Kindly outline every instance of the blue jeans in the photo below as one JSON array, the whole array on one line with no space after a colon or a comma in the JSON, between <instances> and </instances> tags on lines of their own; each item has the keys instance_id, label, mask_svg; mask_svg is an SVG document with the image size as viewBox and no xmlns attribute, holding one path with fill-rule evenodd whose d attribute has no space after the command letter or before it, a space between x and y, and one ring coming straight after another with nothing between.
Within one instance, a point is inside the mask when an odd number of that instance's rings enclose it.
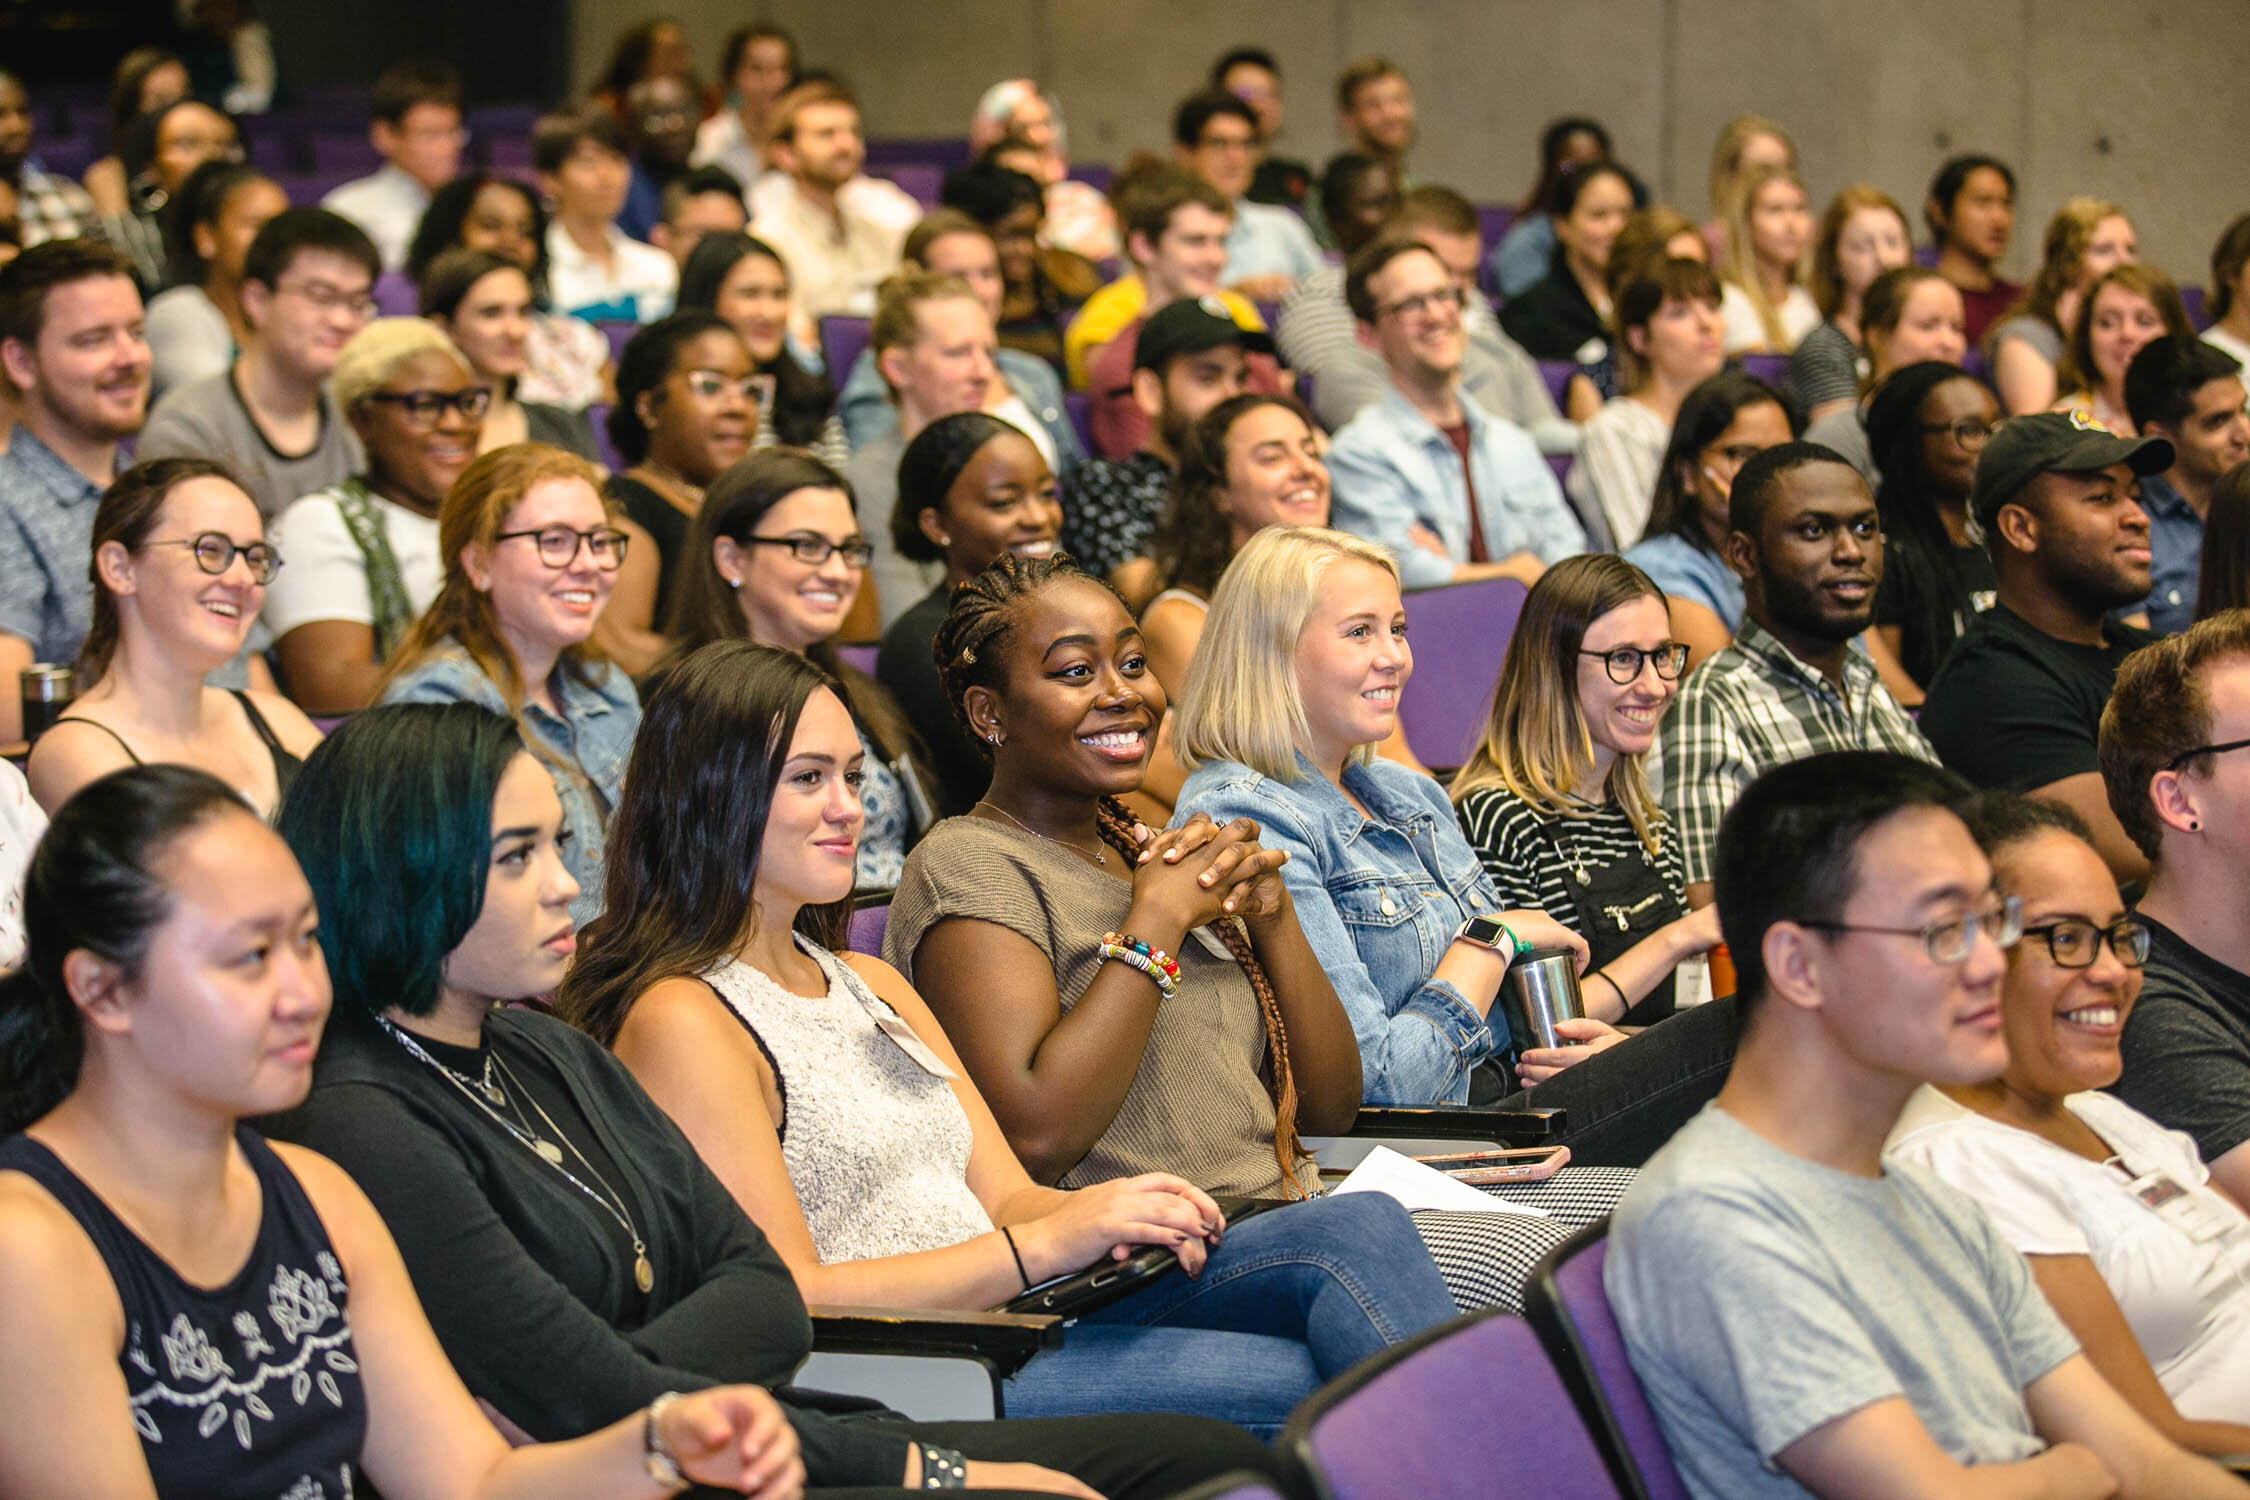
<instances>
[{"instance_id":1,"label":"blue jeans","mask_svg":"<svg viewBox=\"0 0 2250 1500\"><path fill-rule=\"evenodd\" d=\"M1137 1294L1089 1314L1069 1328L1063 1348L1038 1356L1009 1382L1007 1397L1012 1416L1127 1411L1180 1411L1222 1418L1270 1438L1300 1401L1324 1382L1393 1342L1456 1315L1454 1302L1406 1211L1391 1198L1356 1193L1272 1209L1231 1227L1197 1278L1169 1274Z\"/></svg>"}]
</instances>

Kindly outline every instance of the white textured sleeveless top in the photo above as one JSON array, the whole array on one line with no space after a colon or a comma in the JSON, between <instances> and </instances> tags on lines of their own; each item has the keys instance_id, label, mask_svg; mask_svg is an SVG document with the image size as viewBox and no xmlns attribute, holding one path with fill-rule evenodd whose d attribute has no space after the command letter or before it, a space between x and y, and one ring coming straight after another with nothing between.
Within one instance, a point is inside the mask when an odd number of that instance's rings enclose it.
<instances>
[{"instance_id":1,"label":"white textured sleeveless top","mask_svg":"<svg viewBox=\"0 0 2250 1500\"><path fill-rule=\"evenodd\" d=\"M784 1160L823 1264L927 1251L991 1232L993 1223L965 1181L973 1138L968 1119L948 1082L928 1072L882 1029L879 1018L899 1019L897 1013L840 960L798 934L796 944L817 962L829 981L826 995L808 998L788 991L763 972L734 958L704 977L751 1033L776 1075L782 1110L779 1126Z\"/></svg>"}]
</instances>

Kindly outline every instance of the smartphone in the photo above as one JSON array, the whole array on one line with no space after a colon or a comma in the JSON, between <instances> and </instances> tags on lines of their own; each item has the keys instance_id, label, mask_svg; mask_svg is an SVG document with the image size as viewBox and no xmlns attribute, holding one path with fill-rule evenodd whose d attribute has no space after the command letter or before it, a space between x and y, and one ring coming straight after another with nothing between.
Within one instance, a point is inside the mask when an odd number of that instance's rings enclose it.
<instances>
[{"instance_id":1,"label":"smartphone","mask_svg":"<svg viewBox=\"0 0 2250 1500\"><path fill-rule=\"evenodd\" d=\"M1544 1181L1569 1162L1570 1152L1567 1146L1524 1148L1500 1148L1484 1151L1419 1156L1415 1159L1465 1183L1479 1186Z\"/></svg>"}]
</instances>

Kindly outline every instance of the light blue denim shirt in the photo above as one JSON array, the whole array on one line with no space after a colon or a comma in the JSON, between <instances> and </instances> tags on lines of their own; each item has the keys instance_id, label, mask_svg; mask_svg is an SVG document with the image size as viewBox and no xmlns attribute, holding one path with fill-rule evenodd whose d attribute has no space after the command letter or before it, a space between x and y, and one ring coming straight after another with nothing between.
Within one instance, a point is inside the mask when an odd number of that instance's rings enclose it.
<instances>
[{"instance_id":1,"label":"light blue denim shirt","mask_svg":"<svg viewBox=\"0 0 2250 1500\"><path fill-rule=\"evenodd\" d=\"M1500 899L1460 828L1444 792L1431 778L1380 758L1346 770L1344 782L1372 816L1365 817L1300 754L1298 781L1285 785L1234 761L1205 763L1187 778L1177 802L1175 823L1201 811L1219 824L1244 816L1260 825L1260 843L1290 856L1282 872L1303 931L1350 1018L1360 1050L1366 1103L1412 1106L1467 1102L1470 1070L1506 1043L1453 985L1431 976L1467 916L1499 910Z\"/></svg>"},{"instance_id":2,"label":"light blue denim shirt","mask_svg":"<svg viewBox=\"0 0 2250 1500\"><path fill-rule=\"evenodd\" d=\"M2141 505L2149 520L2150 545L2153 555L2151 592L2141 606L2148 616L2150 628L2160 635L2178 634L2193 623L2197 606L2204 521L2164 475L2147 475L2140 479Z\"/></svg>"},{"instance_id":3,"label":"light blue denim shirt","mask_svg":"<svg viewBox=\"0 0 2250 1500\"><path fill-rule=\"evenodd\" d=\"M1449 439L1392 385L1379 401L1361 411L1336 436L1326 460L1333 480L1333 526L1387 546L1398 562L1403 584L1411 590L1451 583L1457 565L1469 561L1469 494L1462 464ZM1526 550L1548 565L1588 550L1588 538L1536 443L1523 429L1485 412L1474 400L1460 402L1470 437L1469 468L1489 559L1497 561ZM1410 542L1409 530L1417 521L1438 535L1448 555L1441 557Z\"/></svg>"},{"instance_id":4,"label":"light blue denim shirt","mask_svg":"<svg viewBox=\"0 0 2250 1500\"><path fill-rule=\"evenodd\" d=\"M551 691L562 711L559 716L528 702L518 722L528 742L553 775L570 838L563 848L564 862L582 889L572 904L572 918L581 929L602 910L606 821L621 795L627 763L641 719L641 709L631 680L611 663L595 666L587 683L558 668L549 681ZM504 716L508 710L499 688L465 651L449 640L425 661L395 679L384 693L382 702L472 702Z\"/></svg>"}]
</instances>

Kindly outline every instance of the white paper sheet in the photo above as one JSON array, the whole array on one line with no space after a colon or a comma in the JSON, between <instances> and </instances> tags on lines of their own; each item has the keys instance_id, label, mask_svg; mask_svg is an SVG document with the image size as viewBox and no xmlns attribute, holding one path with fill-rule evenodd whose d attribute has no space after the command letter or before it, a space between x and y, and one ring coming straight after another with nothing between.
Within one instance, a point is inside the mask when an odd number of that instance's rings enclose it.
<instances>
[{"instance_id":1,"label":"white paper sheet","mask_svg":"<svg viewBox=\"0 0 2250 1500\"><path fill-rule=\"evenodd\" d=\"M1386 1147L1376 1146L1333 1192L1379 1192L1394 1198L1409 1210L1422 1209L1509 1214L1536 1217L1550 1217L1545 1210L1500 1198Z\"/></svg>"}]
</instances>

